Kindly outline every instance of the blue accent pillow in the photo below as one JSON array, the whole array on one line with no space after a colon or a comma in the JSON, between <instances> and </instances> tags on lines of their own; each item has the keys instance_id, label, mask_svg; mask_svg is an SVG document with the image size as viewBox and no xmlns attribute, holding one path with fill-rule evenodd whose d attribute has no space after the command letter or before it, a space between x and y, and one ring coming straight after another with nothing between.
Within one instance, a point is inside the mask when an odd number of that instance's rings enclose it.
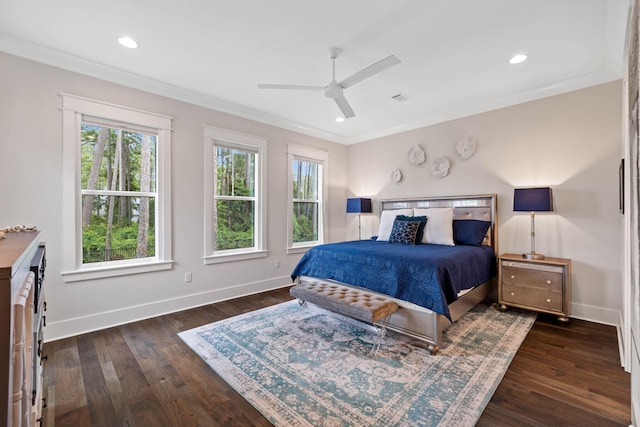
<instances>
[{"instance_id":1,"label":"blue accent pillow","mask_svg":"<svg viewBox=\"0 0 640 427\"><path fill-rule=\"evenodd\" d=\"M393 226L388 242L392 243L410 245L415 245L417 232L420 225L420 221L411 221L401 220L395 219Z\"/></svg>"},{"instance_id":2,"label":"blue accent pillow","mask_svg":"<svg viewBox=\"0 0 640 427\"><path fill-rule=\"evenodd\" d=\"M422 242L426 224L427 220L427 216L415 216L397 215L395 220L408 221L419 221L420 223L417 233L416 238L416 245Z\"/></svg>"},{"instance_id":3,"label":"blue accent pillow","mask_svg":"<svg viewBox=\"0 0 640 427\"><path fill-rule=\"evenodd\" d=\"M488 230L491 225L490 221L470 220L453 220L453 227L454 243L457 245L470 245L479 246L481 245Z\"/></svg>"}]
</instances>

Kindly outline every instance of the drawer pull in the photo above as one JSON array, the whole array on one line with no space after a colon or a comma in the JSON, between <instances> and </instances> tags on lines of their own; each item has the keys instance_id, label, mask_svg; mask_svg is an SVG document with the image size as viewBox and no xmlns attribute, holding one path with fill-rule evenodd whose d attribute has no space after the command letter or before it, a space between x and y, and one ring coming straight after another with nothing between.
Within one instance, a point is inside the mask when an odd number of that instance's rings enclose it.
<instances>
[{"instance_id":1,"label":"drawer pull","mask_svg":"<svg viewBox=\"0 0 640 427\"><path fill-rule=\"evenodd\" d=\"M551 280L546 280L546 283L550 285L552 283Z\"/></svg>"},{"instance_id":2,"label":"drawer pull","mask_svg":"<svg viewBox=\"0 0 640 427\"><path fill-rule=\"evenodd\" d=\"M547 298L546 301L547 303L551 303L552 300L549 298Z\"/></svg>"},{"instance_id":3,"label":"drawer pull","mask_svg":"<svg viewBox=\"0 0 640 427\"><path fill-rule=\"evenodd\" d=\"M515 296L515 292L511 292L510 294L511 296Z\"/></svg>"},{"instance_id":4,"label":"drawer pull","mask_svg":"<svg viewBox=\"0 0 640 427\"><path fill-rule=\"evenodd\" d=\"M511 279L515 279L515 275L511 275L510 277Z\"/></svg>"}]
</instances>

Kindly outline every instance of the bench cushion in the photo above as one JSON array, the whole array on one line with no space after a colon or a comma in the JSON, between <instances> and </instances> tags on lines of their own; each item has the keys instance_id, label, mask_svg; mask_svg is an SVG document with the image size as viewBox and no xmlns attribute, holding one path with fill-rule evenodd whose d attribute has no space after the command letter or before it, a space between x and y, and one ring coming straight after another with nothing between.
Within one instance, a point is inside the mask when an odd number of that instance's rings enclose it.
<instances>
[{"instance_id":1,"label":"bench cushion","mask_svg":"<svg viewBox=\"0 0 640 427\"><path fill-rule=\"evenodd\" d=\"M305 281L296 285L290 289L290 294L295 297L301 300L310 302L331 311L339 313L360 320L373 323L385 318L397 311L398 305L390 299L361 290L354 289L334 284L316 281Z\"/></svg>"}]
</instances>

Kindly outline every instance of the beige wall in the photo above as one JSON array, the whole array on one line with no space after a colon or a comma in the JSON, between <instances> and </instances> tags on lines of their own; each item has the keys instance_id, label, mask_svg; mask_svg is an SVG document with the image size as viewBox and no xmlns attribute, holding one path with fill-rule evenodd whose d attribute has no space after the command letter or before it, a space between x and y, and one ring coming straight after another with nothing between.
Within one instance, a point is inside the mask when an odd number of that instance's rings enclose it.
<instances>
[{"instance_id":1,"label":"beige wall","mask_svg":"<svg viewBox=\"0 0 640 427\"><path fill-rule=\"evenodd\" d=\"M355 145L348 147L348 196L370 196L376 200L387 198L458 194L497 193L499 209L499 248L501 252L528 252L530 248L530 220L528 214L512 213L513 187L538 186L552 186L554 194L555 213L536 215L536 251L550 256L571 258L573 262L572 312L574 316L618 325L622 301L621 255L622 216L618 211L618 167L621 156L621 85L619 81L427 127ZM463 136L475 137L479 143L475 155L464 161L455 152L455 143ZM432 177L429 171L429 162L440 156L447 156L451 162L449 176L440 179ZM427 152L427 162L417 167L409 163L407 153L417 143ZM378 222L375 215L363 218L363 236L376 234ZM357 219L349 218L347 234L351 237L357 236ZM390 173L399 167L405 176L400 183L391 182Z\"/></svg>"},{"instance_id":2,"label":"beige wall","mask_svg":"<svg viewBox=\"0 0 640 427\"><path fill-rule=\"evenodd\" d=\"M289 274L301 255L286 255L286 143L328 150L329 154L328 237L333 241L342 240L345 234L346 162L346 147L304 135L147 93L12 56L0 53L0 198L0 225L35 224L42 230L48 253L48 267L46 277L48 308L47 340L145 317L290 284ZM172 161L173 217L173 253L175 264L173 270L83 282L63 283L61 275L62 157L60 91L174 117ZM268 138L267 192L268 196L268 258L214 265L203 265L203 124L229 129ZM184 283L184 272L193 272L193 283ZM275 268L275 260L281 260L280 269Z\"/></svg>"}]
</instances>

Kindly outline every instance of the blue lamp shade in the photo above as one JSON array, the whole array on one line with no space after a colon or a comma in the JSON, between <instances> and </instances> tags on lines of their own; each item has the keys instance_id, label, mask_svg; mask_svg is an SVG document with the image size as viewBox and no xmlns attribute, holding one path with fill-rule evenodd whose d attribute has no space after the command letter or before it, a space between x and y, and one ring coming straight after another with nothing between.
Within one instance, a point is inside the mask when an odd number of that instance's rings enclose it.
<instances>
[{"instance_id":1,"label":"blue lamp shade","mask_svg":"<svg viewBox=\"0 0 640 427\"><path fill-rule=\"evenodd\" d=\"M544 212L553 211L552 194L552 189L549 187L542 187L540 188L530 188L514 189L514 204L513 211L540 212Z\"/></svg>"},{"instance_id":2,"label":"blue lamp shade","mask_svg":"<svg viewBox=\"0 0 640 427\"><path fill-rule=\"evenodd\" d=\"M371 199L365 198L347 198L347 206L346 213L372 213L372 206Z\"/></svg>"}]
</instances>

